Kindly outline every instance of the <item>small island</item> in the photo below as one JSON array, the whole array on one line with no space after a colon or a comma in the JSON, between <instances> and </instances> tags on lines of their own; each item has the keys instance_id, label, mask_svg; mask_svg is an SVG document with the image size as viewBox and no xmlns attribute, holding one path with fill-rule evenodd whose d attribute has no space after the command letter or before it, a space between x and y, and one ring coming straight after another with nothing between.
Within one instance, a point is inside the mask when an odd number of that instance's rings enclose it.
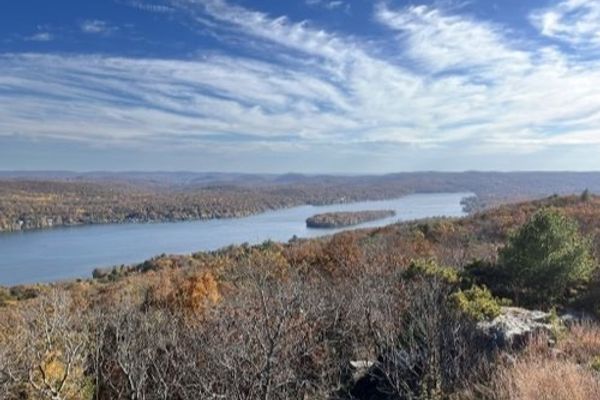
<instances>
[{"instance_id":1,"label":"small island","mask_svg":"<svg viewBox=\"0 0 600 400\"><path fill-rule=\"evenodd\" d=\"M392 210L371 210L367 211L345 212L337 212L318 214L311 217L306 220L307 227L312 228L317 228L328 229L345 227L395 216L397 214Z\"/></svg>"}]
</instances>

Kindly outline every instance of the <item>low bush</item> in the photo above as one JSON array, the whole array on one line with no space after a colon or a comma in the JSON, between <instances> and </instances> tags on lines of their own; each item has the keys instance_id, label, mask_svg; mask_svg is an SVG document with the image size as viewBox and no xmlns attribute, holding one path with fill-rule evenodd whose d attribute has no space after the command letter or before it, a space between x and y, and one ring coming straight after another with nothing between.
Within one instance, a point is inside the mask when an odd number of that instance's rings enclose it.
<instances>
[{"instance_id":1,"label":"low bush","mask_svg":"<svg viewBox=\"0 0 600 400\"><path fill-rule=\"evenodd\" d=\"M32 286L18 285L20 286L15 286L10 288L10 296L16 300L20 301L35 298L39 296L40 292L39 288Z\"/></svg>"},{"instance_id":2,"label":"low bush","mask_svg":"<svg viewBox=\"0 0 600 400\"><path fill-rule=\"evenodd\" d=\"M478 378L479 367L488 362L488 354L483 346L477 346L478 333L473 320L468 318L447 300L454 288L440 280L423 278L414 280L412 287L406 287L407 303L402 314L393 326L378 325L371 323L377 348L378 360L367 382L361 382L352 394L359 399L446 399L450 395Z\"/></svg>"},{"instance_id":3,"label":"low bush","mask_svg":"<svg viewBox=\"0 0 600 400\"><path fill-rule=\"evenodd\" d=\"M433 278L438 279L448 284L458 284L460 281L460 276L456 268L440 266L433 260L417 260L411 262L404 274L404 278L409 280L418 277Z\"/></svg>"},{"instance_id":4,"label":"low bush","mask_svg":"<svg viewBox=\"0 0 600 400\"><path fill-rule=\"evenodd\" d=\"M11 297L9 289L2 287L0 287L0 307L4 306L8 304L8 302L12 300L12 295Z\"/></svg>"},{"instance_id":5,"label":"low bush","mask_svg":"<svg viewBox=\"0 0 600 400\"><path fill-rule=\"evenodd\" d=\"M486 287L474 286L472 288L465 290L460 290L450 296L451 299L458 309L476 321L489 320L493 319L500 315L502 304L500 300L496 299Z\"/></svg>"},{"instance_id":6,"label":"low bush","mask_svg":"<svg viewBox=\"0 0 600 400\"><path fill-rule=\"evenodd\" d=\"M600 355L599 357L595 357L590 365L591 368L595 371L600 373Z\"/></svg>"}]
</instances>

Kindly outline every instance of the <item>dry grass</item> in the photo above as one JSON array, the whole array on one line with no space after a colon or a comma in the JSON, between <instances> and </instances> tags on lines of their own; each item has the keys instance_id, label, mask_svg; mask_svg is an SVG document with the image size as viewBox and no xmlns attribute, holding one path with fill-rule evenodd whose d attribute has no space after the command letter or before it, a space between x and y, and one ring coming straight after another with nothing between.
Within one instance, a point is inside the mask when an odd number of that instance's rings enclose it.
<instances>
[{"instance_id":1,"label":"dry grass","mask_svg":"<svg viewBox=\"0 0 600 400\"><path fill-rule=\"evenodd\" d=\"M600 375L590 368L590 364L600 353L600 329L599 325L583 323L570 327L565 337L559 340L555 348L549 348L547 338L540 337L532 341L523 354L514 362L501 369L494 381L496 399L511 400L600 400Z\"/></svg>"},{"instance_id":2,"label":"dry grass","mask_svg":"<svg viewBox=\"0 0 600 400\"><path fill-rule=\"evenodd\" d=\"M571 361L555 359L531 359L527 358L516 362L513 366L503 370L498 374L494 383L496 399L509 400L593 400L600 399L600 380L597 374Z\"/></svg>"},{"instance_id":3,"label":"dry grass","mask_svg":"<svg viewBox=\"0 0 600 400\"><path fill-rule=\"evenodd\" d=\"M509 357L499 362L490 380L481 385L474 384L470 389L455 398L463 400L600 400L600 374L592 369L592 364L600 354L600 326L592 324L580 324L571 327L563 338L554 346L550 346L547 337L542 336L532 339L526 349L515 358Z\"/></svg>"},{"instance_id":4,"label":"dry grass","mask_svg":"<svg viewBox=\"0 0 600 400\"><path fill-rule=\"evenodd\" d=\"M589 323L584 323L571 326L566 337L559 341L556 348L568 359L576 363L583 365L589 365L595 359L600 356L600 325Z\"/></svg>"}]
</instances>

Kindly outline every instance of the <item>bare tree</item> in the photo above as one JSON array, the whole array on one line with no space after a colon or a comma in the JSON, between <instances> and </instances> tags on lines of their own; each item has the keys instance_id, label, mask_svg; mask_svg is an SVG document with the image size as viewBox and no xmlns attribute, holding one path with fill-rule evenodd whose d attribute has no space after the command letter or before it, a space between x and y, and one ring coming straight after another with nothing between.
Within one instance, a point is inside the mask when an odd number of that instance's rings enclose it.
<instances>
[{"instance_id":1,"label":"bare tree","mask_svg":"<svg viewBox=\"0 0 600 400\"><path fill-rule=\"evenodd\" d=\"M400 313L390 314L387 305L379 306L378 311L384 311L384 318L375 318L373 314L369 315L372 334L377 346L379 356L369 378L364 381L361 388L362 394L356 393L360 399L368 391L379 393L382 398L390 399L429 400L444 398L467 380L470 374L483 359L483 353L478 350L473 323L461 315L448 301L449 288L442 282L435 279L424 279L410 287L405 287L407 303L404 310Z\"/></svg>"},{"instance_id":2,"label":"bare tree","mask_svg":"<svg viewBox=\"0 0 600 400\"><path fill-rule=\"evenodd\" d=\"M12 328L14 332L4 340L0 349L0 356L3 360L0 375L0 380L5 388L12 385L12 390L35 393L37 398L45 398L55 400L71 398L90 389L84 373L87 338L84 325L78 322L71 307L72 301L69 292L53 288L50 292L18 309Z\"/></svg>"}]
</instances>

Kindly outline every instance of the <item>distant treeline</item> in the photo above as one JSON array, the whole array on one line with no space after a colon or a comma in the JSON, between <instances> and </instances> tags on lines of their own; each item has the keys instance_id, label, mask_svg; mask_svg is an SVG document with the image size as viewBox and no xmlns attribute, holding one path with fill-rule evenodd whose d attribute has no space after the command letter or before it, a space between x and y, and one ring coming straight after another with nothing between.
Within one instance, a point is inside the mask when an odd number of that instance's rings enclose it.
<instances>
[{"instance_id":1,"label":"distant treeline","mask_svg":"<svg viewBox=\"0 0 600 400\"><path fill-rule=\"evenodd\" d=\"M16 173L2 172L0 176L0 231L12 231L87 224L168 221L241 217L266 211L305 204L317 205L392 198L419 192L471 192L476 196L463 202L466 210L472 212L502 203L538 198L554 194L578 193L588 188L593 192L600 192L600 173L481 173L477 172L455 173L443 173L431 172L394 174L378 176L341 176L267 175L172 173L91 173L87 174L61 173Z\"/></svg>"}]
</instances>

